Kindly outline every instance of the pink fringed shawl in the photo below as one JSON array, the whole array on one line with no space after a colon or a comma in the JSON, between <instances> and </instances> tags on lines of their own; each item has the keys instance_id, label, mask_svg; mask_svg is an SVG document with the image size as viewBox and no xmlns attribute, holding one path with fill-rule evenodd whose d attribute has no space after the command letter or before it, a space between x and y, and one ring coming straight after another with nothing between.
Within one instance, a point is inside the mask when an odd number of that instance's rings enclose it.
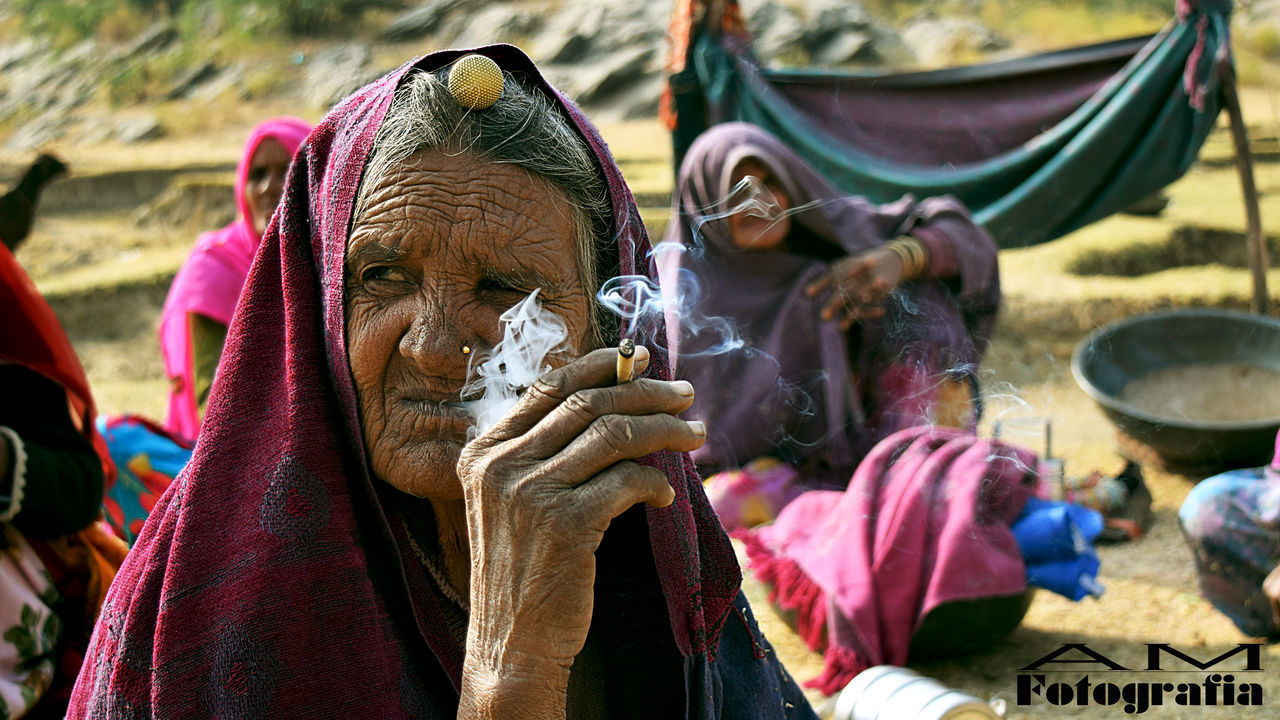
<instances>
[{"instance_id":1,"label":"pink fringed shawl","mask_svg":"<svg viewBox=\"0 0 1280 720\"><path fill-rule=\"evenodd\" d=\"M203 315L228 326L261 239L253 230L246 192L251 161L260 143L267 138L275 139L291 154L295 153L312 127L306 121L291 117L277 117L259 124L251 133L237 167L234 192L238 216L236 220L220 230L202 234L172 284L161 315L159 334L170 390L166 429L193 440L201 427L194 387L192 348L188 313Z\"/></svg>"},{"instance_id":2,"label":"pink fringed shawl","mask_svg":"<svg viewBox=\"0 0 1280 720\"><path fill-rule=\"evenodd\" d=\"M812 649L825 651L825 673L808 684L833 695L863 669L880 664L904 665L911 639L926 614L939 605L956 600L1015 594L1025 590L1025 565L1010 528L1033 489L1035 457L1027 451L950 429L919 427L898 432L878 444L857 469L846 491L809 491L789 504L772 525L739 534L746 544L752 570L771 587L771 600L798 614L798 630Z\"/></svg>"}]
</instances>

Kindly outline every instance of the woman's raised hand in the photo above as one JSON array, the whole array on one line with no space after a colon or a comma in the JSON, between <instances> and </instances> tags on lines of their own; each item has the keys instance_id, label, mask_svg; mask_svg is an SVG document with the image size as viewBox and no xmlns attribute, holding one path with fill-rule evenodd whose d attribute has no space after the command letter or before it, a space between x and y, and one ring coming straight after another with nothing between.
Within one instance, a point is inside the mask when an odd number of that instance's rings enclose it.
<instances>
[{"instance_id":1,"label":"woman's raised hand","mask_svg":"<svg viewBox=\"0 0 1280 720\"><path fill-rule=\"evenodd\" d=\"M690 383L642 379L615 385L616 351L603 348L543 375L500 422L464 447L457 467L465 498L471 555L470 617L463 682L463 708L476 717L563 717L569 669L584 645L594 606L595 552L610 521L639 501L663 508L675 499L666 474L634 461L659 450L690 452L704 444L705 427L676 417L694 401ZM637 346L635 371L638 375L648 364L649 351Z\"/></svg>"},{"instance_id":2,"label":"woman's raised hand","mask_svg":"<svg viewBox=\"0 0 1280 720\"><path fill-rule=\"evenodd\" d=\"M904 265L900 255L882 246L842 258L833 264L830 271L806 286L805 291L810 298L830 290L830 295L822 306L821 315L823 320L839 320L841 330L848 330L858 319L878 317L884 313L883 304L889 295L904 279Z\"/></svg>"}]
</instances>

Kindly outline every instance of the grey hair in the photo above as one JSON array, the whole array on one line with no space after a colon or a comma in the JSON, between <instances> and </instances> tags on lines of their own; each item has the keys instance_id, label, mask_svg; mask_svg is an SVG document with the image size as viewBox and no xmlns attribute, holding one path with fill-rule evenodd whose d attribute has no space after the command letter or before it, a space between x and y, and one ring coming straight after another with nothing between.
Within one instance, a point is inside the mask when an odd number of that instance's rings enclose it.
<instances>
[{"instance_id":1,"label":"grey hair","mask_svg":"<svg viewBox=\"0 0 1280 720\"><path fill-rule=\"evenodd\" d=\"M590 301L590 336L598 347L606 344L610 336L607 310L597 300L601 270L599 258L611 232L611 214L606 185L595 158L575 130L543 92L523 87L516 76L503 70L505 84L499 101L485 110L473 111L461 106L449 92L443 73L414 70L404 79L375 138L356 197L354 219L362 217L372 190L415 154L432 149L469 154L479 159L515 165L543 179L562 192L570 207L576 231L576 257L581 281Z\"/></svg>"}]
</instances>

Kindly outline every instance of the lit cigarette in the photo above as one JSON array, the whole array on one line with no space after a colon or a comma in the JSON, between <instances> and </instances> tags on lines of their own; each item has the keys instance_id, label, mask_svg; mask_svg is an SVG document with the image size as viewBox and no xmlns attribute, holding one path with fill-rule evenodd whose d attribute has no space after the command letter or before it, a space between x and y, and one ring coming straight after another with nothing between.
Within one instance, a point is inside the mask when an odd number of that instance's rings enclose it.
<instances>
[{"instance_id":1,"label":"lit cigarette","mask_svg":"<svg viewBox=\"0 0 1280 720\"><path fill-rule=\"evenodd\" d=\"M632 379L634 364L635 344L633 340L629 339L622 339L619 344L616 366L616 374L617 384L629 383Z\"/></svg>"}]
</instances>

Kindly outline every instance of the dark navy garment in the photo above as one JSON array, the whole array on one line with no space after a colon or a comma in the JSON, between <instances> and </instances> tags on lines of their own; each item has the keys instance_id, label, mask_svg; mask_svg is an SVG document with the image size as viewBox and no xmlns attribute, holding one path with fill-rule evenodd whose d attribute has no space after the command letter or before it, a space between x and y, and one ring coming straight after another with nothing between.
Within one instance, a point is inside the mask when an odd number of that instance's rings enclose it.
<instances>
[{"instance_id":1,"label":"dark navy garment","mask_svg":"<svg viewBox=\"0 0 1280 720\"><path fill-rule=\"evenodd\" d=\"M704 656L686 658L686 683L690 696L687 719L748 720L785 718L818 720L816 714L796 683L780 662L771 646L760 631L745 596L740 592L721 634L718 652L714 660ZM732 698L732 702L726 704L723 698Z\"/></svg>"}]
</instances>

